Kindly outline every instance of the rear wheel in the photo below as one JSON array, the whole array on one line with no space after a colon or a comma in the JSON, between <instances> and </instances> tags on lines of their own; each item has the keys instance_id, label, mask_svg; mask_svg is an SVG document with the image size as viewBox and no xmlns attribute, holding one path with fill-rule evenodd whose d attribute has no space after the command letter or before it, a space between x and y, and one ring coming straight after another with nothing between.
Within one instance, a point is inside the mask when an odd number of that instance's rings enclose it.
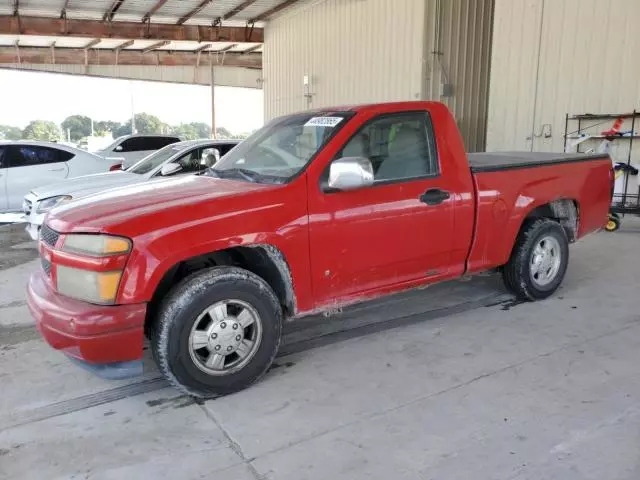
<instances>
[{"instance_id":1,"label":"rear wheel","mask_svg":"<svg viewBox=\"0 0 640 480\"><path fill-rule=\"evenodd\" d=\"M503 279L508 289L514 293L518 298L526 300L537 300L546 298L555 292L563 280L567 268L569 255L568 241L565 231L557 222L547 219L538 219L526 223L519 234L510 259L503 269Z\"/></svg>"},{"instance_id":2,"label":"rear wheel","mask_svg":"<svg viewBox=\"0 0 640 480\"><path fill-rule=\"evenodd\" d=\"M184 280L171 291L161 306L157 323L151 330L151 346L160 370L173 385L189 395L204 398L227 394L245 388L258 379L267 371L276 354L280 343L282 324L282 311L276 296L263 279L248 271L232 267L217 267L199 272Z\"/></svg>"}]
</instances>

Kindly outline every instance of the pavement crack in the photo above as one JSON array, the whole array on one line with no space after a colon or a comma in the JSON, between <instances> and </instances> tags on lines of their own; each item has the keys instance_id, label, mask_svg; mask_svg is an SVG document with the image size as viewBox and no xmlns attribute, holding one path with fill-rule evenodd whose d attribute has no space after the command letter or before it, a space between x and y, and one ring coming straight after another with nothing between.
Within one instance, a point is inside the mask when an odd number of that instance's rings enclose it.
<instances>
[{"instance_id":1,"label":"pavement crack","mask_svg":"<svg viewBox=\"0 0 640 480\"><path fill-rule=\"evenodd\" d=\"M254 478L257 480L266 480L266 476L259 473L255 466L252 464L252 460L245 455L240 444L236 441L233 438L230 434L217 419L215 415L204 405L200 405L206 416L213 421L222 433L230 448L242 461L249 470Z\"/></svg>"}]
</instances>

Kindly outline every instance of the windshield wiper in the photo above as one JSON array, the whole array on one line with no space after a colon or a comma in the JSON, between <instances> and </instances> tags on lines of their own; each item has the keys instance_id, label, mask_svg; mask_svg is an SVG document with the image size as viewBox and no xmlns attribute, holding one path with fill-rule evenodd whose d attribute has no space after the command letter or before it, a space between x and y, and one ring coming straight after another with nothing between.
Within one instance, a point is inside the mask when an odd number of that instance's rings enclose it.
<instances>
[{"instance_id":1,"label":"windshield wiper","mask_svg":"<svg viewBox=\"0 0 640 480\"><path fill-rule=\"evenodd\" d=\"M241 168L220 169L210 168L207 174L220 178L240 178L253 183L278 183L278 178L261 174L252 170Z\"/></svg>"}]
</instances>

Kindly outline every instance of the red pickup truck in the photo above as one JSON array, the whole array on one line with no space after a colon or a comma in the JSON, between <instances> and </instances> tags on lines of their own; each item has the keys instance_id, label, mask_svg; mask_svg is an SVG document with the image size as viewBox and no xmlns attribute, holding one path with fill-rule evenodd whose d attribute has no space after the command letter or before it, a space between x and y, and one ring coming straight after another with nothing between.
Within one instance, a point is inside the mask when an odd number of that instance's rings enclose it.
<instances>
[{"instance_id":1,"label":"red pickup truck","mask_svg":"<svg viewBox=\"0 0 640 480\"><path fill-rule=\"evenodd\" d=\"M523 300L545 299L559 287L567 269L569 243L604 226L614 184L609 156L529 153L466 154L455 122L445 105L431 102L409 102L326 109L290 115L272 121L230 152L207 175L171 178L99 193L54 209L45 220L39 244L42 266L28 282L28 305L46 342L106 375L112 370L141 363L144 337L148 336L158 368L176 387L198 398L223 394L245 388L267 371L278 350L284 321L407 289L499 268L508 288Z\"/></svg>"}]
</instances>

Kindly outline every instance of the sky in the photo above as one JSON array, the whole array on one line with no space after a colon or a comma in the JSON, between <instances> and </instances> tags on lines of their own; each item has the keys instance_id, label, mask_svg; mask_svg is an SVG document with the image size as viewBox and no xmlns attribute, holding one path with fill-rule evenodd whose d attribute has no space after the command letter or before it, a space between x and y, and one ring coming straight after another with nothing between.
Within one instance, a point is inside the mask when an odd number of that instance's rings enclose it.
<instances>
[{"instance_id":1,"label":"sky","mask_svg":"<svg viewBox=\"0 0 640 480\"><path fill-rule=\"evenodd\" d=\"M0 70L0 124L16 126L23 128L32 120L50 120L60 124L68 115L79 114L88 116L98 120L126 121L131 117L133 96L133 107L136 113L145 112L156 116L165 123L172 124L195 122L211 123L211 110L210 87L205 86L135 81L47 73ZM233 133L249 132L263 125L263 90L228 87L215 87L217 128L224 127Z\"/></svg>"}]
</instances>

